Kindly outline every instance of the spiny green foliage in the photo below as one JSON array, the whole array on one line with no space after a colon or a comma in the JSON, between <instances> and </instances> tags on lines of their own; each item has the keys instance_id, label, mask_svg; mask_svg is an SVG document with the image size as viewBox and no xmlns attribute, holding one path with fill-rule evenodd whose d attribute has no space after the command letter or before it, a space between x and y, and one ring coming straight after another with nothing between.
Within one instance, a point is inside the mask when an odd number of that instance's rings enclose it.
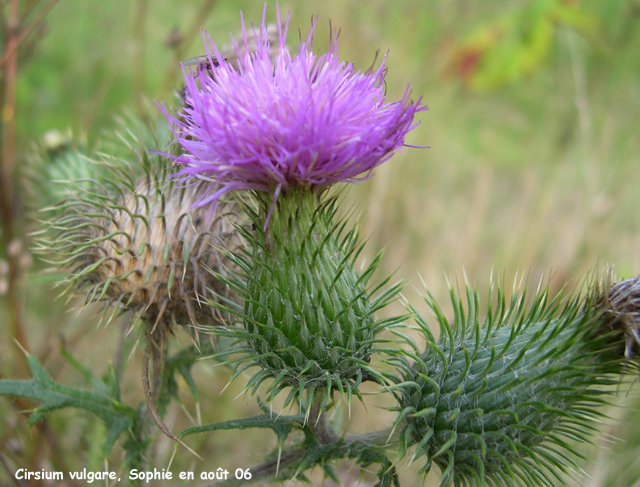
<instances>
[{"instance_id":1,"label":"spiny green foliage","mask_svg":"<svg viewBox=\"0 0 640 487\"><path fill-rule=\"evenodd\" d=\"M31 399L39 402L40 406L34 409L29 418L29 424L33 425L47 414L55 410L67 407L79 408L93 413L103 421L109 434L103 447L104 457L108 455L114 443L121 434L126 431L132 431L138 420L138 413L134 410L120 402L120 391L118 382L112 369L105 380L99 380L83 368L83 372L91 380L92 390L88 391L71 388L55 382L33 355L27 353L27 358L33 377L29 380L0 380L0 395L18 397Z\"/></svg>"},{"instance_id":2,"label":"spiny green foliage","mask_svg":"<svg viewBox=\"0 0 640 487\"><path fill-rule=\"evenodd\" d=\"M399 487L398 475L393 465L375 442L368 442L358 438L337 436L331 431L329 441L324 441L315 431L307 417L303 414L287 416L273 413L263 403L258 401L265 414L247 418L189 428L179 435L180 439L195 434L232 429L265 428L272 429L277 436L277 446L264 464L250 470L259 478L276 480L281 482L294 478L308 481L303 472L320 465L327 476L332 478L337 483L341 483L330 464L334 461L346 458L351 459L362 468L366 468L373 464L379 464L377 487ZM239 485L247 482L231 480L218 485ZM286 449L284 444L288 438L298 432Z\"/></svg>"},{"instance_id":3,"label":"spiny green foliage","mask_svg":"<svg viewBox=\"0 0 640 487\"><path fill-rule=\"evenodd\" d=\"M279 196L265 230L265 223L272 198L257 195L261 211L246 208L254 230L241 230L248 248L244 254L234 254L231 258L240 271L240 278L227 282L244 300L244 307L226 308L237 316L243 325L215 332L240 340L225 355L240 354L232 359L236 364L236 375L246 368L257 365L262 369L250 379L247 388L255 392L264 379L273 379L270 389L271 398L286 387L292 387L285 404L295 400L301 401L307 388L307 397L312 397L315 390L325 390L325 402L331 398L331 391L336 390L350 398L363 380L374 380L384 384L386 378L369 365L375 344L383 341L375 337L384 329L396 325L402 318L375 321L374 313L386 305L399 291L398 284L375 296L377 292L389 279L372 289L367 288L369 280L379 262L379 255L361 275L353 267L361 250L356 229L346 231L346 221L335 221L336 198L323 198L311 191L300 189Z\"/></svg>"},{"instance_id":4,"label":"spiny green foliage","mask_svg":"<svg viewBox=\"0 0 640 487\"><path fill-rule=\"evenodd\" d=\"M65 181L67 198L50 209L52 216L45 224L47 228L37 240L39 253L51 258L56 270L67 269L70 275L65 282L79 294L84 294L87 302L99 301L114 305L114 311L131 310L135 313L132 323L144 316L152 323L157 322L166 312L173 322L208 324L216 319L209 308L200 306L197 297L207 295L207 288L214 288L220 294L227 293L211 273L204 271L204 266L225 273L220 247L227 244L233 230L227 219L234 207L221 204L215 217L205 208L192 208L198 196L198 186L185 186L175 180L175 169L168 159L152 152L143 143L166 143L164 151L176 150L165 134L160 141L148 123L128 116L124 121L127 135L119 135L120 149L116 150L113 142L108 146L113 153L129 153L128 160L102 156L97 160L82 158L85 164L83 171L91 176Z\"/></svg>"},{"instance_id":5,"label":"spiny green foliage","mask_svg":"<svg viewBox=\"0 0 640 487\"><path fill-rule=\"evenodd\" d=\"M273 430L278 438L278 448L282 448L287 437L295 430L300 430L304 428L306 422L304 414L293 415L295 416L275 415L261 404L260 405L264 411L262 415L223 422L219 423L215 423L189 428L180 433L179 438L183 439L188 436L195 434L206 433L216 431L233 429L264 428Z\"/></svg>"},{"instance_id":6,"label":"spiny green foliage","mask_svg":"<svg viewBox=\"0 0 640 487\"><path fill-rule=\"evenodd\" d=\"M621 322L619 314L613 314L602 296L575 297L562 306L560 296L550 300L547 289L537 294L530 307L526 306L525 293L515 294L508 305L502 292L498 291L495 310L490 302L484 321L480 316L478 295L467 288L467 315L459 298L451 292L455 318L451 326L432 297L427 301L435 314L441 330L439 341L434 338L425 319L414 310L415 318L427 342L424 352L409 354L415 363L395 360L403 373L398 425L403 424L402 450L415 445L414 458L426 456L425 473L434 463L442 470L441 486L553 486L564 483L562 474L577 466L573 456L581 456L571 441L586 443L595 429L594 422L603 415L597 410L607 403L606 397L614 393L625 367L624 349L627 334L616 323Z\"/></svg>"},{"instance_id":7,"label":"spiny green foliage","mask_svg":"<svg viewBox=\"0 0 640 487\"><path fill-rule=\"evenodd\" d=\"M281 481L294 478L311 483L303 473L317 466L321 466L327 476L333 479L338 485L342 482L334 470L332 464L340 459L350 459L363 470L374 464L381 466L376 473L378 480L374 487L400 487L397 471L393 464L377 445L371 445L354 439L350 440L339 439L330 443L322 443L308 429L304 429L304 437L295 447L280 455L280 457L294 458L285 465L281 465L276 478ZM276 462L272 462L272 466L276 467Z\"/></svg>"}]
</instances>

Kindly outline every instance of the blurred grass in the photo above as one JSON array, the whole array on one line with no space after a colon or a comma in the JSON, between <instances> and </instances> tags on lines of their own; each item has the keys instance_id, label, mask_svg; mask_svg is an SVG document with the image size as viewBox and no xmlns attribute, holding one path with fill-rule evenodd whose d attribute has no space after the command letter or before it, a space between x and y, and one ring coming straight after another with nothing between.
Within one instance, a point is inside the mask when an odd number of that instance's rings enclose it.
<instances>
[{"instance_id":1,"label":"blurred grass","mask_svg":"<svg viewBox=\"0 0 640 487\"><path fill-rule=\"evenodd\" d=\"M347 191L345 204L359 208L363 235L369 238L366 259L385 248L384 271L409 281L405 296L423 310L419 275L439 301L447 300L445 275L462 276L463 269L485 296L492 272L510 283L518 273L528 272L531 282L550 275L553 290L605 263L612 263L621 278L640 273L640 174L640 2L587 0L571 2L598 22L592 36L584 36L567 27L555 26L549 49L535 70L515 82L480 94L465 88L465 80L449 70L454 52L479 29L494 25L500 17L519 14L531 1L404 0L398 1L328 0L322 3L282 1L281 12L291 11L290 43L294 45L298 26L306 36L313 13L319 16L315 46L322 51L328 43L328 21L340 29L340 55L363 70L370 66L378 49L383 56L389 50L387 90L390 100L398 99L410 83L413 98L421 96L430 109L409 137L409 144L428 145L430 149L407 149L379 168L376 177ZM205 2L61 0L46 18L46 28L37 33L37 44L22 62L18 79L17 138L20 158L49 130L71 128L76 137L92 147L122 110L136 110L141 96L157 100L169 99L180 82L176 61L203 54L199 29L208 29L215 41L223 44L238 30L240 8L247 21L260 22L263 2L219 0L205 17L200 10ZM103 373L116 347L118 324L96 329L92 311L76 314L33 272L42 266L36 261L25 283L24 319L32 350L58 380L81 386L83 380L59 357L60 336L74 355L98 374ZM0 403L0 452L12 467L79 469L99 461L90 448L104 432L91 426L91 419L68 410L52 416L45 431L35 433L26 426L25 416L3 398ZM576 487L630 487L640 482L640 425L637 419L638 400L620 394L631 409L612 409L617 420L603 426L604 434L624 439L609 446L606 435L599 440L604 449L589 450L590 460ZM220 465L230 470L255 464L273 440L267 433L219 433L189 442L207 461L203 464L179 450L172 469L214 470ZM203 362L197 366L204 422L229 419L257 411L250 401L234 398L243 388L239 380L218 397L229 376L223 369ZM0 327L0 371L3 377L13 377L14 350L9 325ZM365 413L358 405L350 426L355 432L375 429L385 416L370 405ZM125 399L134 404L140 400L139 353L134 353L125 380ZM177 408L168 415L175 432L190 425L187 415ZM175 49L164 44L174 28L193 41ZM157 465L165 466L173 448L163 438L157 444ZM412 470L402 474L405 486L422 484ZM0 303L0 323L10 323L4 302ZM0 484L11 483L6 470L0 465ZM194 414L194 405L185 392L185 408ZM268 7L269 21L275 21L273 2ZM119 452L110 460L117 465ZM194 24L198 32L187 31Z\"/></svg>"}]
</instances>

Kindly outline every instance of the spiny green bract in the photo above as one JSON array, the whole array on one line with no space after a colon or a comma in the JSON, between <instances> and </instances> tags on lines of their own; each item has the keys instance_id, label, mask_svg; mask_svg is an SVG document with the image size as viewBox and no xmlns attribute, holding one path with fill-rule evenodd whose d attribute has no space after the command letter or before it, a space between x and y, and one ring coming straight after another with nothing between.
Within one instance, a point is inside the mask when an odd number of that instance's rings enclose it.
<instances>
[{"instance_id":1,"label":"spiny green bract","mask_svg":"<svg viewBox=\"0 0 640 487\"><path fill-rule=\"evenodd\" d=\"M625 366L624 350L627 332L615 323L623 321L619 312L612 312L607 300L593 294L586 298L576 298L562 306L559 297L549 301L547 290L536 296L530 308L525 307L525 296L515 296L508 307L499 291L495 311L490 305L481 327L477 294L467 290L468 312L465 317L461 301L451 292L455 316L452 327L431 297L428 301L438 320L441 332L440 339L436 341L423 318L416 313L416 319L427 341L425 352L412 356L414 363L398 361L397 365L404 370L398 424L403 424L403 450L415 445L414 458L426 456L425 473L434 462L442 472L440 486L554 486L564 484L562 474L577 466L573 457L580 456L572 442L587 442L594 429L594 420L603 415L598 409L615 390Z\"/></svg>"},{"instance_id":2,"label":"spiny green bract","mask_svg":"<svg viewBox=\"0 0 640 487\"><path fill-rule=\"evenodd\" d=\"M110 144L111 152L124 154L128 150L129 157L123 160L102 154L97 160L85 156L68 158L57 162L73 161L73 167L59 167L58 172L73 178L67 181L51 181L50 185L63 185L65 199L47 209L52 216L44 223L45 229L36 240L39 252L55 266L54 271L66 271L69 275L65 282L89 302L100 301L114 306L114 311L133 311L132 324L143 317L153 325L163 317L165 324L171 323L208 325L215 320L211 307L199 305L199 296L207 296L207 288L215 289L218 294L226 294L226 289L204 266L224 273L222 246L227 245L234 231L227 218L235 206L223 203L214 217L206 208L192 208L199 197L198 185L187 186L175 181L175 168L165 157L152 153L145 145L158 140L154 131L145 123L128 116L121 123L122 135ZM166 151L172 150L171 142L165 134Z\"/></svg>"},{"instance_id":3,"label":"spiny green bract","mask_svg":"<svg viewBox=\"0 0 640 487\"><path fill-rule=\"evenodd\" d=\"M397 324L401 317L377 322L373 315L398 293L399 285L394 286L377 296L372 297L386 281L375 289L367 289L368 281L379 261L379 257L360 275L353 267L362 248L357 242L357 230L345 232L346 222L335 222L335 198L323 198L308 188L298 188L279 196L265 230L265 224L272 197L258 194L259 211L247 208L254 228L243 233L249 245L245 255L236 255L235 260L242 273L236 288L244 300L244 309L238 314L243 326L228 330L230 335L247 341L227 353L241 352L238 363L249 362L240 370L256 364L263 369L250 380L248 387L254 390L267 378L275 379L269 390L272 397L286 387L292 387L287 403L295 398L301 398L306 387L326 390L326 400L333 388L351 397L363 380L385 381L384 377L369 366L377 335L385 328Z\"/></svg>"}]
</instances>

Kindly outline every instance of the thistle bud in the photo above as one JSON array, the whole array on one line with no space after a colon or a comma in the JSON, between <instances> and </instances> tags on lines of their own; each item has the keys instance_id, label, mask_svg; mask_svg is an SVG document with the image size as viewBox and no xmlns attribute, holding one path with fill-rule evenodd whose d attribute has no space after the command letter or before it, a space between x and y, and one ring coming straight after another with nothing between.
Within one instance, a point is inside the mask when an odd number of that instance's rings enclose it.
<instances>
[{"instance_id":1,"label":"thistle bud","mask_svg":"<svg viewBox=\"0 0 640 487\"><path fill-rule=\"evenodd\" d=\"M481 327L477 295L468 290L468 313L465 317L461 301L452 293L455 318L451 326L434 300L428 301L440 323L441 337L436 342L423 317L415 316L428 342L425 351L414 359L413 365L405 367L400 404L403 448L415 446L414 458L425 457L424 472L436 464L442 472L440 486L456 485L521 486L556 485L553 476L562 482L561 474L576 466L574 458L578 454L572 441L587 442L589 434L594 430L594 419L602 415L597 408L607 403L605 398L613 393L628 360L637 362L638 286L636 278L635 284L615 287L609 293L598 291L585 298L575 298L562 307L558 298L549 301L546 291L535 297L530 308L526 309L524 296L514 297L508 306L503 295L499 294L495 310L490 306Z\"/></svg>"},{"instance_id":2,"label":"thistle bud","mask_svg":"<svg viewBox=\"0 0 640 487\"><path fill-rule=\"evenodd\" d=\"M329 392L333 389L351 395L364 379L383 380L369 365L377 333L392 322L374 320L374 313L398 292L398 286L376 298L366 284L379 260L361 274L355 271L354 262L360 250L355 229L341 236L345 223L335 223L335 198L323 199L307 188L281 195L274 207L266 231L264 226L271 200L270 195L258 194L260 209L250 213L253 220L253 231L244 232L247 243L246 258L236 257L243 274L240 292L245 304L241 316L243 327L230 330L233 336L247 340L246 346L228 351L229 355L242 350L240 361L257 365L262 369L250 382L250 387L269 377L275 379L271 387L273 395L288 385L293 388L289 399L298 396L307 385Z\"/></svg>"},{"instance_id":3,"label":"thistle bud","mask_svg":"<svg viewBox=\"0 0 640 487\"><path fill-rule=\"evenodd\" d=\"M209 324L212 320L211 307L198 305L199 296L207 296L208 288L224 295L225 290L208 268L220 274L225 272L223 247L234 232L228 218L233 206L223 203L214 216L201 208L192 209L199 195L199 186L184 186L172 179L172 166L162 157L148 153L143 147L138 147L139 158L133 164L112 160L95 161L83 157L85 173L89 172L92 177L66 183L67 198L50 209L53 215L46 223L47 231L37 240L40 253L53 257L52 262L58 269L67 269L70 275L65 282L79 294L86 295L85 303L97 301L114 305L116 311L133 311L132 324L142 317L153 324L165 317L166 322Z\"/></svg>"}]
</instances>

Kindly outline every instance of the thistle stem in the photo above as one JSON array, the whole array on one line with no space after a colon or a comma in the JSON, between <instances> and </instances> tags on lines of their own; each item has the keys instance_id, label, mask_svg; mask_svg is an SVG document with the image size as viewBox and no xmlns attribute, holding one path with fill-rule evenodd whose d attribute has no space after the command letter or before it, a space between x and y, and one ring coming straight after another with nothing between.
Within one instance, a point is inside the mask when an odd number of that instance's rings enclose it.
<instances>
[{"instance_id":1,"label":"thistle stem","mask_svg":"<svg viewBox=\"0 0 640 487\"><path fill-rule=\"evenodd\" d=\"M159 392L159 387L154 387L153 392L150 384L149 371L149 363L152 356L154 359L154 372L156 375L155 382L161 383L161 369L157 365L163 361L158 358L158 354L162 353L163 347L158 353L158 338L152 339L150 335L148 337L143 359L142 370L142 384L148 411L158 428L168 437L178 443L198 458L202 460L200 456L183 442L175 436L163 421L155 405L153 394ZM159 338L160 344L163 338Z\"/></svg>"},{"instance_id":2,"label":"thistle stem","mask_svg":"<svg viewBox=\"0 0 640 487\"><path fill-rule=\"evenodd\" d=\"M324 405L326 404L325 395L326 393L324 388L315 389L310 407L309 418L307 426L315 435L322 444L328 444L337 442L339 438L328 423L326 422L326 418L323 414Z\"/></svg>"}]
</instances>

